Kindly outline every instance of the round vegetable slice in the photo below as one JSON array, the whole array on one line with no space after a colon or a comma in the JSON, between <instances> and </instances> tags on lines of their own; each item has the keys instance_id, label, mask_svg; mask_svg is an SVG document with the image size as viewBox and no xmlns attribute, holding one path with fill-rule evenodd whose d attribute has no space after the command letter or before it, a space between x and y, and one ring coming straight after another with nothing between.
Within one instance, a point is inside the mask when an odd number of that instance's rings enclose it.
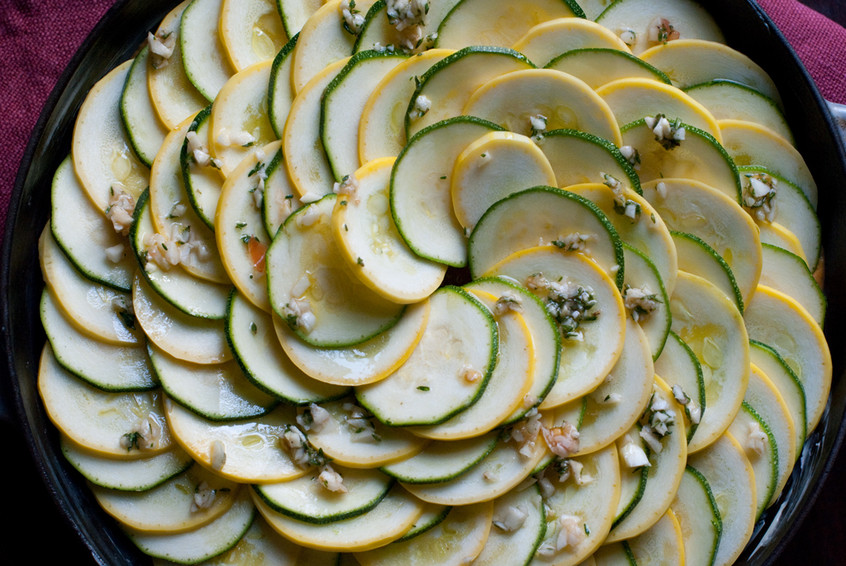
<instances>
[{"instance_id":1,"label":"round vegetable slice","mask_svg":"<svg viewBox=\"0 0 846 566\"><path fill-rule=\"evenodd\" d=\"M594 47L575 49L564 52L549 61L545 67L567 73L577 77L595 89L613 81L628 77L635 77L660 81L666 84L670 84L670 80L664 73L639 59L627 51L611 48Z\"/></svg>"},{"instance_id":2,"label":"round vegetable slice","mask_svg":"<svg viewBox=\"0 0 846 566\"><path fill-rule=\"evenodd\" d=\"M616 35L610 30L588 19L570 18L553 18L542 22L534 26L512 46L517 51L525 55L538 66L548 66L551 61L562 54L579 49L605 49L629 53L629 47Z\"/></svg>"}]
</instances>

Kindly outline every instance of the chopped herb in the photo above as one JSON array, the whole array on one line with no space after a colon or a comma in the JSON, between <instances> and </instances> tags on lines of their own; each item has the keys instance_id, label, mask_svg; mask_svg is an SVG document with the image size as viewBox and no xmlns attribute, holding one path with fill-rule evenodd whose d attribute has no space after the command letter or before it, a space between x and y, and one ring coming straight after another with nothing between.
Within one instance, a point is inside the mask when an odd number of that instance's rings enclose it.
<instances>
[{"instance_id":1,"label":"chopped herb","mask_svg":"<svg viewBox=\"0 0 846 566\"><path fill-rule=\"evenodd\" d=\"M360 266L364 266L364 261L361 257L357 257L357 264Z\"/></svg>"},{"instance_id":2,"label":"chopped herb","mask_svg":"<svg viewBox=\"0 0 846 566\"><path fill-rule=\"evenodd\" d=\"M243 229L247 224L246 222L240 221L242 222L237 222L235 226L236 226L236 229Z\"/></svg>"},{"instance_id":3,"label":"chopped herb","mask_svg":"<svg viewBox=\"0 0 846 566\"><path fill-rule=\"evenodd\" d=\"M257 333L257 326L255 322L251 322L250 326L250 330L253 335L256 335Z\"/></svg>"},{"instance_id":4,"label":"chopped herb","mask_svg":"<svg viewBox=\"0 0 846 566\"><path fill-rule=\"evenodd\" d=\"M143 439L143 436L138 432L125 433L122 438L127 439L124 443L127 448L127 453L134 449L139 449L139 440Z\"/></svg>"},{"instance_id":5,"label":"chopped herb","mask_svg":"<svg viewBox=\"0 0 846 566\"><path fill-rule=\"evenodd\" d=\"M131 330L135 330L135 316L126 309L119 309L117 313L125 327Z\"/></svg>"},{"instance_id":6,"label":"chopped herb","mask_svg":"<svg viewBox=\"0 0 846 566\"><path fill-rule=\"evenodd\" d=\"M260 161L250 170L250 171L247 176L250 177L258 173L265 167L265 163Z\"/></svg>"},{"instance_id":7,"label":"chopped herb","mask_svg":"<svg viewBox=\"0 0 846 566\"><path fill-rule=\"evenodd\" d=\"M421 385L417 387L417 390L426 392L430 391L430 387Z\"/></svg>"}]
</instances>

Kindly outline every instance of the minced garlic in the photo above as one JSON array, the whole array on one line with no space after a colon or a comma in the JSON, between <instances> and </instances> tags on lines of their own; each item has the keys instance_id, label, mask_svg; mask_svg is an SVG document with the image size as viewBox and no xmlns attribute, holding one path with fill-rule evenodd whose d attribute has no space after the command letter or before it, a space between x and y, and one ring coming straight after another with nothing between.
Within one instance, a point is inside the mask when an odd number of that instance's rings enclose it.
<instances>
[{"instance_id":1,"label":"minced garlic","mask_svg":"<svg viewBox=\"0 0 846 566\"><path fill-rule=\"evenodd\" d=\"M633 287L626 285L623 292L624 307L631 313L633 320L637 322L644 318L648 317L663 303L658 298L658 296L645 287Z\"/></svg>"},{"instance_id":2,"label":"minced garlic","mask_svg":"<svg viewBox=\"0 0 846 566\"><path fill-rule=\"evenodd\" d=\"M565 422L560 426L551 428L541 427L541 432L546 443L552 453L561 458L567 458L579 451L579 433L575 426L569 423Z\"/></svg>"},{"instance_id":3,"label":"minced garlic","mask_svg":"<svg viewBox=\"0 0 846 566\"><path fill-rule=\"evenodd\" d=\"M128 235L133 222L133 215L135 207L135 200L131 195L114 186L110 188L110 197L108 207L105 212L107 217L112 223L114 230L119 234L124 235Z\"/></svg>"}]
</instances>

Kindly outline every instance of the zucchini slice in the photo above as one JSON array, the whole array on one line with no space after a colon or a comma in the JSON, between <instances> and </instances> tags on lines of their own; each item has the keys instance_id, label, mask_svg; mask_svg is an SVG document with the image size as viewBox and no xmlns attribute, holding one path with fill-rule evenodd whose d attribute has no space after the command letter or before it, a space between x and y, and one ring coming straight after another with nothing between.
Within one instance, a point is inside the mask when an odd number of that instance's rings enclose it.
<instances>
[{"instance_id":1,"label":"zucchini slice","mask_svg":"<svg viewBox=\"0 0 846 566\"><path fill-rule=\"evenodd\" d=\"M567 17L547 20L534 26L511 47L517 51L524 54L539 67L550 68L549 63L554 59L567 52L582 49L606 49L621 52L630 53L628 46L616 35L610 30L588 19Z\"/></svg>"},{"instance_id":2,"label":"zucchini slice","mask_svg":"<svg viewBox=\"0 0 846 566\"><path fill-rule=\"evenodd\" d=\"M175 359L154 346L150 346L150 361L164 391L172 401L177 402L207 419L214 421L225 421L259 417L269 412L278 403L275 398L260 390L247 380L237 363L233 360L222 364L211 364L199 365Z\"/></svg>"},{"instance_id":3,"label":"zucchini slice","mask_svg":"<svg viewBox=\"0 0 846 566\"><path fill-rule=\"evenodd\" d=\"M110 204L110 197L118 188L136 199L149 183L149 170L135 154L124 128L119 103L132 62L128 61L117 67L97 82L85 98L74 125L71 152L75 172L87 195L98 209L105 212Z\"/></svg>"},{"instance_id":4,"label":"zucchini slice","mask_svg":"<svg viewBox=\"0 0 846 566\"><path fill-rule=\"evenodd\" d=\"M351 270L369 289L390 301L403 304L416 303L430 296L442 284L447 266L420 257L409 248L399 233L390 210L390 183L394 158L383 158L366 164L353 173L349 180L352 193L336 200L332 218L332 232L339 247Z\"/></svg>"},{"instance_id":5,"label":"zucchini slice","mask_svg":"<svg viewBox=\"0 0 846 566\"><path fill-rule=\"evenodd\" d=\"M268 87L273 61L267 60L253 65L233 75L223 86L214 101L209 119L209 148L224 176L228 177L247 155L277 139L269 118L267 100Z\"/></svg>"},{"instance_id":6,"label":"zucchini slice","mask_svg":"<svg viewBox=\"0 0 846 566\"><path fill-rule=\"evenodd\" d=\"M337 201L346 198L330 193L318 201L303 207L286 220L267 251L266 260L269 300L275 314L283 319L303 341L317 347L343 348L360 344L392 327L401 317L405 307L387 300L372 291L360 282L335 242L332 230L332 212Z\"/></svg>"},{"instance_id":7,"label":"zucchini slice","mask_svg":"<svg viewBox=\"0 0 846 566\"><path fill-rule=\"evenodd\" d=\"M713 283L723 291L727 297L735 302L739 311L743 312L744 304L742 295L730 266L717 251L701 238L690 233L673 231L671 233L677 252L680 270L703 278Z\"/></svg>"},{"instance_id":8,"label":"zucchini slice","mask_svg":"<svg viewBox=\"0 0 846 566\"><path fill-rule=\"evenodd\" d=\"M173 42L172 54L166 59L159 58L155 61L151 58L148 73L148 88L153 105L159 118L169 130L173 130L189 117L194 115L207 105L208 101L194 86L187 75L183 61L180 37L181 17L191 2L183 1L164 17L154 35L167 45Z\"/></svg>"},{"instance_id":9,"label":"zucchini slice","mask_svg":"<svg viewBox=\"0 0 846 566\"><path fill-rule=\"evenodd\" d=\"M142 551L151 556L183 563L198 563L221 554L236 546L248 530L256 515L255 508L250 500L247 489L242 489L228 511L213 521L196 529L182 533L154 534L127 529L127 535Z\"/></svg>"},{"instance_id":10,"label":"zucchini slice","mask_svg":"<svg viewBox=\"0 0 846 566\"><path fill-rule=\"evenodd\" d=\"M44 289L40 303L40 318L58 363L68 371L92 385L105 391L143 391L155 388L157 384L151 369L146 351L142 345L126 346L115 345L91 338L78 330L66 317L50 289Z\"/></svg>"},{"instance_id":11,"label":"zucchini slice","mask_svg":"<svg viewBox=\"0 0 846 566\"><path fill-rule=\"evenodd\" d=\"M70 156L60 164L55 173L51 187L51 215L50 226L54 239L68 258L87 278L122 291L129 291L134 270L136 265L128 251L125 239L117 233L103 212L95 207L80 184L74 171ZM106 250L119 253L119 259L115 262Z\"/></svg>"},{"instance_id":12,"label":"zucchini slice","mask_svg":"<svg viewBox=\"0 0 846 566\"><path fill-rule=\"evenodd\" d=\"M363 110L370 95L387 73L406 57L404 54L371 50L356 53L326 87L321 101L320 126L321 140L336 182L341 182L346 175L351 175L363 164L359 160L359 128Z\"/></svg>"},{"instance_id":13,"label":"zucchini slice","mask_svg":"<svg viewBox=\"0 0 846 566\"><path fill-rule=\"evenodd\" d=\"M492 452L499 442L499 432L493 431L483 435L454 441L433 441L424 447L422 451L405 459L382 467L383 472L406 484L432 484L449 481L457 478L478 464Z\"/></svg>"},{"instance_id":14,"label":"zucchini slice","mask_svg":"<svg viewBox=\"0 0 846 566\"><path fill-rule=\"evenodd\" d=\"M286 43L288 39L275 0L224 0L219 21L219 34L234 69L239 72L256 63L271 60Z\"/></svg>"},{"instance_id":15,"label":"zucchini slice","mask_svg":"<svg viewBox=\"0 0 846 566\"><path fill-rule=\"evenodd\" d=\"M550 243L585 255L597 263L604 272L614 279L618 288L622 287L624 275L624 257L620 238L615 228L602 211L589 200L572 192L542 186L528 189L515 193L499 201L489 208L476 225L468 240L470 272L474 278L491 272L497 264L512 254L528 248Z\"/></svg>"},{"instance_id":16,"label":"zucchini slice","mask_svg":"<svg viewBox=\"0 0 846 566\"><path fill-rule=\"evenodd\" d=\"M628 123L616 119L612 107L596 92L580 79L553 69L524 69L511 72L491 78L476 89L463 107L462 114L476 116L498 124L509 131L530 136L548 130L571 129L595 135L622 146L618 124ZM538 121L542 122L542 129L535 126Z\"/></svg>"},{"instance_id":17,"label":"zucchini slice","mask_svg":"<svg viewBox=\"0 0 846 566\"><path fill-rule=\"evenodd\" d=\"M714 442L728 427L740 408L749 378L749 352L747 331L744 320L734 304L714 285L702 278L681 272L671 302L673 320L672 329L694 352L701 365L705 387L707 410L703 412L696 433L689 444L689 453L695 452ZM688 397L693 393L686 390Z\"/></svg>"},{"instance_id":18,"label":"zucchini slice","mask_svg":"<svg viewBox=\"0 0 846 566\"><path fill-rule=\"evenodd\" d=\"M800 456L808 433L807 424L805 393L801 382L793 371L775 350L763 343L750 340L750 355L751 363L770 379L775 386L789 410L794 426L796 453L796 459Z\"/></svg>"},{"instance_id":19,"label":"zucchini slice","mask_svg":"<svg viewBox=\"0 0 846 566\"><path fill-rule=\"evenodd\" d=\"M533 27L539 23L559 18L573 17L584 18L585 14L574 0L529 0L523 4L517 5L507 0L461 0L446 16L438 29L437 47L459 48L469 45L502 45L509 46L515 43Z\"/></svg>"},{"instance_id":20,"label":"zucchini slice","mask_svg":"<svg viewBox=\"0 0 846 566\"><path fill-rule=\"evenodd\" d=\"M536 485L522 490L516 489L496 499L493 503L492 525L484 547L474 561L477 566L501 566L507 556L507 564L524 565L529 563L545 535L546 529L546 513L540 491ZM514 528L517 523L523 523L518 527Z\"/></svg>"},{"instance_id":21,"label":"zucchini slice","mask_svg":"<svg viewBox=\"0 0 846 566\"><path fill-rule=\"evenodd\" d=\"M111 490L97 486L92 487L93 494L100 505L107 513L132 530L155 534L175 534L193 530L213 521L225 513L232 505L242 487L234 482L225 479L197 465L191 467L183 473L149 490L138 492ZM196 495L201 493L210 500L202 506L198 505Z\"/></svg>"},{"instance_id":22,"label":"zucchini slice","mask_svg":"<svg viewBox=\"0 0 846 566\"><path fill-rule=\"evenodd\" d=\"M642 534L629 540L624 543L635 560L637 564L646 564L655 557L659 557L658 566L669 566L680 564L685 561L684 546L684 540L680 523L672 509L668 509L666 513L655 524Z\"/></svg>"},{"instance_id":23,"label":"zucchini slice","mask_svg":"<svg viewBox=\"0 0 846 566\"><path fill-rule=\"evenodd\" d=\"M411 539L398 542L365 552L355 553L355 559L363 566L372 566L394 564L401 564L409 566L425 566L431 564L467 564L474 560L481 552L492 528L493 503L485 502L476 504L451 508L444 520L425 532Z\"/></svg>"},{"instance_id":24,"label":"zucchini slice","mask_svg":"<svg viewBox=\"0 0 846 566\"><path fill-rule=\"evenodd\" d=\"M144 192L136 205L135 218L130 233L130 243L140 266L138 271L153 290L163 299L182 312L193 317L215 320L224 318L229 293L232 287L203 280L187 273L178 264L166 270L159 267L151 257L152 247L156 244L149 238L155 234L150 213L149 192ZM162 242L159 246L168 246Z\"/></svg>"},{"instance_id":25,"label":"zucchini slice","mask_svg":"<svg viewBox=\"0 0 846 566\"><path fill-rule=\"evenodd\" d=\"M456 267L463 267L467 262L466 235L454 214L450 191L451 179L456 160L464 149L481 136L491 131L500 130L495 124L473 117L456 117L433 125L421 131L412 138L397 158L392 171L390 201L395 224L404 240L415 253L430 260ZM427 190L419 190L424 185Z\"/></svg>"},{"instance_id":26,"label":"zucchini slice","mask_svg":"<svg viewBox=\"0 0 846 566\"><path fill-rule=\"evenodd\" d=\"M210 124L211 104L198 113L188 128L180 153L180 167L182 175L182 180L189 200L196 213L210 229L214 230L214 220L222 184L224 180L216 161L209 155L210 149ZM193 143L189 143L188 138L196 136Z\"/></svg>"},{"instance_id":27,"label":"zucchini slice","mask_svg":"<svg viewBox=\"0 0 846 566\"><path fill-rule=\"evenodd\" d=\"M162 409L162 396L160 391L115 393L99 390L71 374L59 365L48 343L42 351L39 367L38 390L48 416L61 432L75 443L96 454L111 458L126 459L144 458L164 452L172 447L172 438L165 421ZM162 434L156 438L148 438L149 443L140 445L132 440L144 441L144 437L139 430L147 422Z\"/></svg>"},{"instance_id":28,"label":"zucchini slice","mask_svg":"<svg viewBox=\"0 0 846 566\"><path fill-rule=\"evenodd\" d=\"M126 78L120 98L120 115L128 138L132 148L139 160L149 168L164 139L168 132L167 128L160 120L153 105L148 88L148 74L150 69L149 56L149 47L145 45L138 53L134 59Z\"/></svg>"},{"instance_id":29,"label":"zucchini slice","mask_svg":"<svg viewBox=\"0 0 846 566\"><path fill-rule=\"evenodd\" d=\"M691 400L683 406L687 422L687 430L688 442L692 438L706 409L707 403L704 378L701 365L696 355L690 348L676 333L671 330L664 349L654 365L656 374L672 389L677 387L681 389L681 396Z\"/></svg>"},{"instance_id":30,"label":"zucchini slice","mask_svg":"<svg viewBox=\"0 0 846 566\"><path fill-rule=\"evenodd\" d=\"M755 517L756 522L762 514L774 496L780 470L780 459L785 457L779 451L779 447L768 423L748 402L744 401L741 409L729 428L729 432L738 440L752 468L756 488Z\"/></svg>"},{"instance_id":31,"label":"zucchini slice","mask_svg":"<svg viewBox=\"0 0 846 566\"><path fill-rule=\"evenodd\" d=\"M491 268L488 274L506 276L530 288L554 315L562 337L562 348L557 381L541 405L543 409L555 407L573 400L596 388L606 377L621 355L625 338L625 311L621 296L610 279L594 261L578 252L566 252L553 245L530 248L513 254ZM573 311L581 313L575 317L570 316Z\"/></svg>"},{"instance_id":32,"label":"zucchini slice","mask_svg":"<svg viewBox=\"0 0 846 566\"><path fill-rule=\"evenodd\" d=\"M693 565L714 565L723 530L721 514L708 481L700 472L688 465L670 509L675 515L679 522L683 536L685 563Z\"/></svg>"},{"instance_id":33,"label":"zucchini slice","mask_svg":"<svg viewBox=\"0 0 846 566\"><path fill-rule=\"evenodd\" d=\"M629 46L635 55L639 55L647 49L666 40L662 36L654 20L661 18L668 20L663 33L667 34L674 30L683 38L698 38L718 42L724 41L721 30L714 20L702 6L692 0L619 0L607 6L596 18L596 22L611 30L619 30L618 33L629 32L630 41Z\"/></svg>"},{"instance_id":34,"label":"zucchini slice","mask_svg":"<svg viewBox=\"0 0 846 566\"><path fill-rule=\"evenodd\" d=\"M359 516L376 507L386 496L393 485L393 481L376 470L364 469L342 468L332 465L336 472L343 477L344 492L332 492L325 488L319 478L320 469L309 470L307 474L298 478L282 482L256 484L253 488L266 504L275 511L289 517L305 522L317 524L326 524Z\"/></svg>"},{"instance_id":35,"label":"zucchini slice","mask_svg":"<svg viewBox=\"0 0 846 566\"><path fill-rule=\"evenodd\" d=\"M294 38L301 30L306 22L323 4L322 0L276 0L276 5L279 12L288 37Z\"/></svg>"},{"instance_id":36,"label":"zucchini slice","mask_svg":"<svg viewBox=\"0 0 846 566\"><path fill-rule=\"evenodd\" d=\"M230 297L225 328L227 340L235 358L248 378L257 386L266 392L289 403L299 405L323 402L345 396L348 388L326 384L307 375L295 365L284 352L278 341L271 315L259 309L238 292L233 292Z\"/></svg>"},{"instance_id":37,"label":"zucchini slice","mask_svg":"<svg viewBox=\"0 0 846 566\"><path fill-rule=\"evenodd\" d=\"M654 361L660 356L671 328L670 295L667 291L656 266L648 256L624 243L625 257L627 266L624 301L631 303L626 307L629 314L643 331Z\"/></svg>"},{"instance_id":38,"label":"zucchini slice","mask_svg":"<svg viewBox=\"0 0 846 566\"><path fill-rule=\"evenodd\" d=\"M289 41L277 54L272 63L267 92L267 112L270 123L277 138L282 139L285 126L293 103L294 95L291 74L293 55L299 35L291 35Z\"/></svg>"},{"instance_id":39,"label":"zucchini slice","mask_svg":"<svg viewBox=\"0 0 846 566\"><path fill-rule=\"evenodd\" d=\"M182 61L186 75L195 88L210 102L214 101L221 88L234 73L224 46L220 38L219 25L223 0L193 0L186 8L181 18L179 32L179 38Z\"/></svg>"},{"instance_id":40,"label":"zucchini slice","mask_svg":"<svg viewBox=\"0 0 846 566\"><path fill-rule=\"evenodd\" d=\"M460 288L449 286L438 290L430 298L431 310L426 328L419 343L405 363L384 380L357 388L356 393L357 400L382 422L390 426L433 425L444 422L476 403L485 391L497 361L500 337L493 316L483 304Z\"/></svg>"},{"instance_id":41,"label":"zucchini slice","mask_svg":"<svg viewBox=\"0 0 846 566\"><path fill-rule=\"evenodd\" d=\"M667 84L671 84L670 80L664 73L639 59L626 50L604 47L592 47L575 49L564 52L550 60L544 67L567 73L577 77L585 82L592 88L596 89L613 81L629 77L654 80Z\"/></svg>"},{"instance_id":42,"label":"zucchini slice","mask_svg":"<svg viewBox=\"0 0 846 566\"><path fill-rule=\"evenodd\" d=\"M762 269L760 284L772 288L790 296L802 305L820 326L823 326L827 301L824 294L802 258L782 248L762 243Z\"/></svg>"},{"instance_id":43,"label":"zucchini slice","mask_svg":"<svg viewBox=\"0 0 846 566\"><path fill-rule=\"evenodd\" d=\"M285 450L281 449L279 439L291 426L295 426L295 410L283 404L270 413L250 421L214 422L206 419L176 403L167 401L165 407L168 425L180 442L180 446L184 449L198 462L221 476L239 483L269 483L290 480L304 475L306 471L295 464Z\"/></svg>"}]
</instances>

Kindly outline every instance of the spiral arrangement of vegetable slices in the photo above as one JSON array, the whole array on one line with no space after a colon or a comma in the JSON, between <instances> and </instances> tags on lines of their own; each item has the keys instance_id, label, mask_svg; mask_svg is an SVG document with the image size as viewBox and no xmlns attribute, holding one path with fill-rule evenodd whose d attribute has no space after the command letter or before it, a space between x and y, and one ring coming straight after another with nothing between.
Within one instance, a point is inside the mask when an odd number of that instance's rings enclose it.
<instances>
[{"instance_id":1,"label":"spiral arrangement of vegetable slices","mask_svg":"<svg viewBox=\"0 0 846 566\"><path fill-rule=\"evenodd\" d=\"M793 142L774 83L752 60L728 46L708 13L691 0L600 0L185 0L168 14L135 56L102 78L79 110L70 154L54 174L51 218L38 243L45 286L40 313L47 336L39 371L39 391L70 463L87 479L99 504L156 563L263 564L731 564L741 554L762 512L778 500L807 437L821 420L831 385L831 357L821 328L825 312L816 184Z\"/></svg>"}]
</instances>

